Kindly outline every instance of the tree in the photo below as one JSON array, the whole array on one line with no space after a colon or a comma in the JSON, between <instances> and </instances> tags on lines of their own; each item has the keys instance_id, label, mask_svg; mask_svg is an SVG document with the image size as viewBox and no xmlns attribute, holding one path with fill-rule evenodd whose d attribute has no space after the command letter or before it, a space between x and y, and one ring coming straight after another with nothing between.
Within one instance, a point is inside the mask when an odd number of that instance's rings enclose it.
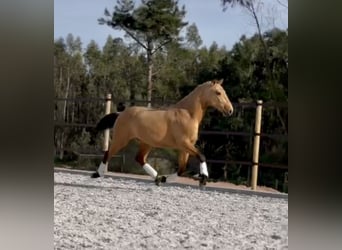
<instances>
[{"instance_id":1,"label":"tree","mask_svg":"<svg viewBox=\"0 0 342 250\"><path fill-rule=\"evenodd\" d=\"M234 6L237 4L238 4L243 7L247 7L251 5L254 0L221 0L222 6L223 4L224 9L226 9L229 5L233 7Z\"/></svg>"},{"instance_id":2,"label":"tree","mask_svg":"<svg viewBox=\"0 0 342 250\"><path fill-rule=\"evenodd\" d=\"M197 27L195 23L194 23L187 27L186 32L186 43L188 48L196 50L201 46L203 42L199 34L198 28Z\"/></svg>"},{"instance_id":3,"label":"tree","mask_svg":"<svg viewBox=\"0 0 342 250\"><path fill-rule=\"evenodd\" d=\"M278 0L277 0L278 4L283 7L287 9L288 9L288 4L288 0L284 1L285 2ZM283 3L286 2L287 2L287 3Z\"/></svg>"},{"instance_id":4,"label":"tree","mask_svg":"<svg viewBox=\"0 0 342 250\"><path fill-rule=\"evenodd\" d=\"M261 12L264 5L264 1L260 0L244 0L246 1L238 0L221 0L224 7L224 11L228 5L233 5L237 3L246 10L248 14L252 17L257 29L257 35L261 45L262 49L263 58L261 58L263 66L265 70L268 75L265 84L269 85L270 91L269 93L273 96L274 99L277 99L277 83L275 80L274 72L272 69L271 61L269 60L272 56L272 52L269 47L269 42L265 39L268 39L267 33L263 34L262 27L262 23L259 21L262 20L262 16ZM279 1L277 2L284 7L287 7ZM272 30L275 30L274 26Z\"/></svg>"},{"instance_id":5,"label":"tree","mask_svg":"<svg viewBox=\"0 0 342 250\"><path fill-rule=\"evenodd\" d=\"M238 4L242 7L248 11L248 12L252 17L256 25L260 41L264 48L265 57L267 54L267 48L265 42L262 38L262 33L259 19L257 14L257 10L261 5L261 1L253 0L221 0L224 8L224 12L226 10L228 5L235 6L233 5Z\"/></svg>"},{"instance_id":6,"label":"tree","mask_svg":"<svg viewBox=\"0 0 342 250\"><path fill-rule=\"evenodd\" d=\"M258 83L266 86L264 88L268 88L267 92L272 100L280 99L280 95L284 92L279 91L280 86L277 80L277 76L274 75L275 71L271 68L273 67L272 54L275 52L271 50L269 46L270 44L269 40L264 40L270 38L270 36L267 36L266 32L264 37L262 30L259 16L258 15L258 11L259 13L264 2L261 0L221 0L225 10L228 5L233 5L237 3L245 9L250 14L254 21L257 28L257 35L261 45L262 49L262 55L259 59L258 65L256 64L255 66L260 66L264 68L266 76L265 75L263 81ZM280 114L280 110L277 108L277 115L282 124L285 131L287 134L287 129L283 120ZM279 4L282 3L278 1Z\"/></svg>"},{"instance_id":7,"label":"tree","mask_svg":"<svg viewBox=\"0 0 342 250\"><path fill-rule=\"evenodd\" d=\"M122 71L123 71L122 67L123 61L126 57L127 46L121 38L113 38L109 36L103 48L103 56L102 60L103 64L103 85L105 93L112 93L112 98L117 99L122 99L126 98L128 94L128 90L126 88L124 80L122 77Z\"/></svg>"},{"instance_id":8,"label":"tree","mask_svg":"<svg viewBox=\"0 0 342 250\"><path fill-rule=\"evenodd\" d=\"M178 1L170 0L142 0L141 6L140 4L136 9L132 0L118 0L113 13L110 13L106 8L104 14L106 18L98 18L99 24L105 24L115 29L121 30L125 31L126 35L133 39L146 53L146 58L148 67L147 92L147 100L149 107L151 103L153 83L152 77L154 73L153 70L153 56L157 51L161 50L164 46L172 41L177 41L179 38L179 31L188 24L182 21L186 13L184 5L181 10L178 7Z\"/></svg>"},{"instance_id":9,"label":"tree","mask_svg":"<svg viewBox=\"0 0 342 250\"><path fill-rule=\"evenodd\" d=\"M78 36L76 40L72 34L68 34L64 43L64 39L58 39L55 43L54 59L55 87L56 92L55 96L61 98L67 99L71 96L75 96L77 92L81 92L83 82L83 78L85 75L85 70L82 58L81 40ZM69 104L65 99L61 105L56 105L55 116L57 120L65 122L69 121L73 122L75 117L75 107L74 103ZM61 131L60 136L55 136L59 151L59 158L63 160L64 154L64 146L66 143L65 131Z\"/></svg>"},{"instance_id":10,"label":"tree","mask_svg":"<svg viewBox=\"0 0 342 250\"><path fill-rule=\"evenodd\" d=\"M93 95L94 96L100 97L101 76L101 72L104 65L103 66L102 57L102 53L98 45L95 41L92 40L88 45L84 54L85 62L87 70L87 74L89 83L88 84L88 88L90 89L89 94Z\"/></svg>"}]
</instances>

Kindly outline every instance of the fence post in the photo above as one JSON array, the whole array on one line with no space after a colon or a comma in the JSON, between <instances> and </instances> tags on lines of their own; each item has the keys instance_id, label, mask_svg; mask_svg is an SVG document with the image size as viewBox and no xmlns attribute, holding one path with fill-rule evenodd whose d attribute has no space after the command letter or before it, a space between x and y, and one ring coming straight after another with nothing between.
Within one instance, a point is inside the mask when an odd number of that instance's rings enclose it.
<instances>
[{"instance_id":1,"label":"fence post","mask_svg":"<svg viewBox=\"0 0 342 250\"><path fill-rule=\"evenodd\" d=\"M263 101L258 99L257 103L256 112L255 126L254 137L253 152L252 173L252 177L251 182L252 190L256 190L257 185L258 171L259 154L260 138L261 125L262 111L262 105Z\"/></svg>"},{"instance_id":2,"label":"fence post","mask_svg":"<svg viewBox=\"0 0 342 250\"><path fill-rule=\"evenodd\" d=\"M103 149L104 152L108 150L109 146L109 136L110 130L108 129L107 128L104 132ZM105 111L105 115L110 114L111 108L111 100L112 102L111 96L112 98L111 94L107 94L106 99ZM107 170L109 169L105 169L105 172L109 171ZM108 165L107 166L108 168Z\"/></svg>"}]
</instances>

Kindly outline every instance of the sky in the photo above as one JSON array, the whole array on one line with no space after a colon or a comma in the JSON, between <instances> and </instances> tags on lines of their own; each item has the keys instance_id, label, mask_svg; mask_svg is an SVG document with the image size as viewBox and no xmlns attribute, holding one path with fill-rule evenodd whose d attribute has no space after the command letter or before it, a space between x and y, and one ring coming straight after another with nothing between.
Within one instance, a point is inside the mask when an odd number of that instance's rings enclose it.
<instances>
[{"instance_id":1,"label":"sky","mask_svg":"<svg viewBox=\"0 0 342 250\"><path fill-rule=\"evenodd\" d=\"M184 20L190 24L195 23L199 31L199 33L203 41L203 45L209 47L214 41L220 46L225 46L228 50L238 41L243 34L249 37L254 34L257 30L252 18L244 9L238 6L230 7L224 12L220 0L179 0L179 6L185 5L187 13ZM105 7L111 12L116 4L116 0L54 0L54 39L65 38L70 33L76 37L80 37L85 48L91 40L96 41L98 45L102 48L108 36L117 37L123 37L124 33L113 29L108 26L98 24L97 19L103 17ZM288 9L280 5L274 0L263 0L260 13L262 17L260 19L263 32L269 28L277 27L283 29L288 28ZM135 0L138 5L140 0Z\"/></svg>"}]
</instances>

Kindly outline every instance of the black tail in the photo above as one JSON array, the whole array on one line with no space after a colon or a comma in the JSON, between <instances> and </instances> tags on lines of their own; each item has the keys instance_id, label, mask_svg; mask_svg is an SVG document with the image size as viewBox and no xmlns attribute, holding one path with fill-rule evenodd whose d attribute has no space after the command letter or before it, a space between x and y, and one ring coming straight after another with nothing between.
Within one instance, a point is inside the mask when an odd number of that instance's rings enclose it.
<instances>
[{"instance_id":1,"label":"black tail","mask_svg":"<svg viewBox=\"0 0 342 250\"><path fill-rule=\"evenodd\" d=\"M100 131L111 128L114 126L116 120L120 113L115 112L107 115L102 118L96 126L96 130L99 131Z\"/></svg>"}]
</instances>

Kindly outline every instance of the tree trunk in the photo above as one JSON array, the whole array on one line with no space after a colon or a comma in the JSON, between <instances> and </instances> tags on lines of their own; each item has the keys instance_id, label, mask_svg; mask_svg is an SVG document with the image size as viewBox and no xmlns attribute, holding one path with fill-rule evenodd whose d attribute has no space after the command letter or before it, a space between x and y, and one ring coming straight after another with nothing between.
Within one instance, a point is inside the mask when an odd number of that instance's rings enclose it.
<instances>
[{"instance_id":1,"label":"tree trunk","mask_svg":"<svg viewBox=\"0 0 342 250\"><path fill-rule=\"evenodd\" d=\"M64 136L65 132L63 131L62 130L60 137L59 153L59 159L62 160L63 160L64 156Z\"/></svg>"},{"instance_id":2,"label":"tree trunk","mask_svg":"<svg viewBox=\"0 0 342 250\"><path fill-rule=\"evenodd\" d=\"M75 111L75 105L76 107L75 102L75 101L72 102L71 113L71 123L74 123ZM72 94L72 98L75 98L75 92L73 89Z\"/></svg>"},{"instance_id":3,"label":"tree trunk","mask_svg":"<svg viewBox=\"0 0 342 250\"><path fill-rule=\"evenodd\" d=\"M275 94L275 85L273 72L271 68L271 66L268 60L268 47L263 37L259 20L258 16L257 16L255 8L253 3L248 7L255 21L256 27L257 25L258 36L260 41L263 48L264 58L265 67L268 75L270 78L269 84L270 90L270 92L272 96L272 98L276 99L277 98Z\"/></svg>"},{"instance_id":4,"label":"tree trunk","mask_svg":"<svg viewBox=\"0 0 342 250\"><path fill-rule=\"evenodd\" d=\"M258 17L257 16L255 9L253 4L249 7L255 21L257 28L259 39L264 49L264 52L265 60L267 60L267 53L268 49L266 44L263 38L261 31L261 29Z\"/></svg>"},{"instance_id":5,"label":"tree trunk","mask_svg":"<svg viewBox=\"0 0 342 250\"><path fill-rule=\"evenodd\" d=\"M67 81L66 91L64 97L66 99L67 99L69 94L70 82L70 73L68 68ZM66 112L67 104L67 100L64 100L63 113L63 119L66 123Z\"/></svg>"},{"instance_id":6,"label":"tree trunk","mask_svg":"<svg viewBox=\"0 0 342 250\"><path fill-rule=\"evenodd\" d=\"M63 160L64 154L64 131L62 131L61 135L60 144L59 159L62 160ZM68 98L69 91L70 85L70 72L68 68L67 75L67 82L66 91L64 97L66 99ZM66 115L67 101L68 100L64 100L63 111L63 121L66 122Z\"/></svg>"},{"instance_id":7,"label":"tree trunk","mask_svg":"<svg viewBox=\"0 0 342 250\"><path fill-rule=\"evenodd\" d=\"M276 107L276 114L278 118L279 119L282 126L282 128L286 136L288 134L287 131L287 127L284 121L284 120L281 115L279 107Z\"/></svg>"},{"instance_id":8,"label":"tree trunk","mask_svg":"<svg viewBox=\"0 0 342 250\"><path fill-rule=\"evenodd\" d=\"M130 105L133 106L135 105L135 97L136 93L135 88L133 81L130 81L130 98L129 96L130 101Z\"/></svg>"},{"instance_id":9,"label":"tree trunk","mask_svg":"<svg viewBox=\"0 0 342 250\"><path fill-rule=\"evenodd\" d=\"M148 42L147 56L148 70L148 74L147 91L147 107L151 107L152 93L153 84L152 79L153 68L152 51L152 43L150 42Z\"/></svg>"}]
</instances>

